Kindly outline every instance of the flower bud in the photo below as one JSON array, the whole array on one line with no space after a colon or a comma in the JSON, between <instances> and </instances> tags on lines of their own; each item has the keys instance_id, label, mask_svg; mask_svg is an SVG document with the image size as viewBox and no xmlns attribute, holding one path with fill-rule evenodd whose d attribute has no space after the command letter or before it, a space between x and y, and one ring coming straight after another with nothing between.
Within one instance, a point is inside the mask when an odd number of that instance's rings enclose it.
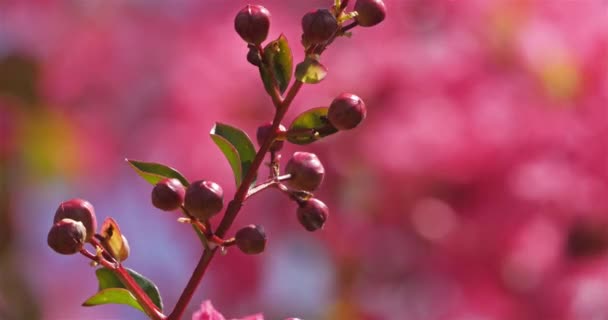
<instances>
[{"instance_id":1,"label":"flower bud","mask_svg":"<svg viewBox=\"0 0 608 320\"><path fill-rule=\"evenodd\" d=\"M297 189L311 192L317 189L320 185L322 183L325 171L323 166L317 156L313 153L301 152L295 152L286 165L286 173L291 174L291 178L286 182L292 187Z\"/></svg>"},{"instance_id":2,"label":"flower bud","mask_svg":"<svg viewBox=\"0 0 608 320\"><path fill-rule=\"evenodd\" d=\"M269 123L258 127L256 135L257 141L260 146L261 146L271 133L272 123ZM283 148L284 141L279 140L275 139L271 146L269 150L275 152L279 151ZM287 131L283 125L279 125L278 130L279 132L284 133Z\"/></svg>"},{"instance_id":3,"label":"flower bud","mask_svg":"<svg viewBox=\"0 0 608 320\"><path fill-rule=\"evenodd\" d=\"M189 213L198 219L203 221L207 220L216 214L220 212L223 206L223 191L220 185L211 181L200 180L192 183L187 189L186 192L184 204Z\"/></svg>"},{"instance_id":4,"label":"flower bud","mask_svg":"<svg viewBox=\"0 0 608 320\"><path fill-rule=\"evenodd\" d=\"M55 223L51 228L48 234L47 241L48 245L56 252L67 255L79 252L84 246L87 231L84 225L81 221L76 221L72 219L65 218Z\"/></svg>"},{"instance_id":5,"label":"flower bud","mask_svg":"<svg viewBox=\"0 0 608 320\"><path fill-rule=\"evenodd\" d=\"M325 42L331 38L337 31L339 27L336 17L327 9L318 9L318 10L309 12L304 15L302 19L303 36L302 36L305 43L314 44Z\"/></svg>"},{"instance_id":6,"label":"flower bud","mask_svg":"<svg viewBox=\"0 0 608 320\"><path fill-rule=\"evenodd\" d=\"M354 128L359 125L366 116L366 107L363 101L356 95L347 93L343 93L335 98L330 105L327 116L330 123L336 128L340 130L346 130Z\"/></svg>"},{"instance_id":7,"label":"flower bud","mask_svg":"<svg viewBox=\"0 0 608 320\"><path fill-rule=\"evenodd\" d=\"M269 31L270 21L270 12L262 6L258 5L248 5L237 13L234 24L235 29L239 36L248 43L259 45L266 39Z\"/></svg>"},{"instance_id":8,"label":"flower bud","mask_svg":"<svg viewBox=\"0 0 608 320\"><path fill-rule=\"evenodd\" d=\"M354 10L359 14L355 19L361 27L370 27L378 24L384 20L386 15L386 8L384 2L381 0L357 0L355 4Z\"/></svg>"},{"instance_id":9,"label":"flower bud","mask_svg":"<svg viewBox=\"0 0 608 320\"><path fill-rule=\"evenodd\" d=\"M309 231L314 231L323 227L329 213L328 207L321 201L315 198L311 198L311 199L304 201L297 210L297 216L299 221L304 228Z\"/></svg>"},{"instance_id":10,"label":"flower bud","mask_svg":"<svg viewBox=\"0 0 608 320\"><path fill-rule=\"evenodd\" d=\"M71 219L75 221L82 222L86 230L86 241L89 241L95 233L97 228L97 224L95 212L93 206L88 201L80 199L73 199L62 202L56 211L53 221L54 224L64 219Z\"/></svg>"},{"instance_id":11,"label":"flower bud","mask_svg":"<svg viewBox=\"0 0 608 320\"><path fill-rule=\"evenodd\" d=\"M152 191L151 196L152 204L157 208L166 211L171 211L179 208L183 204L186 192L185 188L179 180L174 178L167 178L158 182L154 187Z\"/></svg>"},{"instance_id":12,"label":"flower bud","mask_svg":"<svg viewBox=\"0 0 608 320\"><path fill-rule=\"evenodd\" d=\"M244 253L249 254L258 254L264 251L266 244L267 238L264 230L262 226L258 226L253 224L242 228L236 233L235 238L236 244L240 250Z\"/></svg>"}]
</instances>

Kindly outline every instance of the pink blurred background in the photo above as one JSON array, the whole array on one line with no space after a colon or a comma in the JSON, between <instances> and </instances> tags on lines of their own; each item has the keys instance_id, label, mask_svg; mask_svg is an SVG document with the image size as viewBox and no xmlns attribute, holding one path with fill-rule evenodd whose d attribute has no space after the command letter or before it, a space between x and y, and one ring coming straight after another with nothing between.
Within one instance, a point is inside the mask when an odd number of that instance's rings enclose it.
<instances>
[{"instance_id":1,"label":"pink blurred background","mask_svg":"<svg viewBox=\"0 0 608 320\"><path fill-rule=\"evenodd\" d=\"M344 90L361 96L368 106L368 119L358 128L305 147L286 146L283 161L296 149L318 153L328 173L317 196L329 205L332 213L323 232L307 233L295 220L295 205L274 190L248 201L233 229L252 222L264 225L270 240L265 254L247 257L234 249L215 260L188 310L189 315L207 298L229 318L263 311L268 320L294 316L304 319L523 320L553 319L592 320L608 318L608 0L498 0L492 1L386 0L388 18L376 28L355 28L353 38L336 41L321 59L331 72L321 84L305 86L285 120L287 125L299 111L327 104ZM253 136L256 127L272 117L273 108L260 83L257 70L246 62L247 47L233 30L233 17L246 1L195 0L25 1L3 0L0 11L0 319L144 319L144 315L125 306L80 307L81 303L97 290L93 270L81 256L58 256L44 242L58 203L77 196L93 202L99 219L114 216L129 240L132 253L126 264L154 280L161 290L167 312L172 309L202 250L190 227L174 222L179 215L160 212L149 203L151 187L127 167L124 157L165 163L179 169L189 180L210 179L221 184L228 195L235 189L229 166L207 134L216 120L242 127ZM332 1L258 1L272 12L271 39L285 32L298 62L304 57L299 43L301 15L312 9L332 5Z\"/></svg>"}]
</instances>

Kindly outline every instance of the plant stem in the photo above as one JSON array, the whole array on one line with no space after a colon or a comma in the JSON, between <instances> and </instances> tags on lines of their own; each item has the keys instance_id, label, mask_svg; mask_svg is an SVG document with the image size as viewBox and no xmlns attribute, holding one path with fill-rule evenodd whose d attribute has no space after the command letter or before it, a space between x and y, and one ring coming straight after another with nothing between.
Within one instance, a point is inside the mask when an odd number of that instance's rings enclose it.
<instances>
[{"instance_id":1,"label":"plant stem","mask_svg":"<svg viewBox=\"0 0 608 320\"><path fill-rule=\"evenodd\" d=\"M114 272L121 282L134 296L150 319L157 320L163 320L167 318L137 283L124 267L118 262L114 258L112 262L105 259L101 253L105 250L99 241L94 236L89 242L98 250L100 250L96 256L83 248L80 252L82 254L86 257L100 264L104 267Z\"/></svg>"},{"instance_id":2,"label":"plant stem","mask_svg":"<svg viewBox=\"0 0 608 320\"><path fill-rule=\"evenodd\" d=\"M285 174L287 175L278 176L274 178L272 178L266 181L251 188L248 192L245 198L245 200L249 199L252 196L259 193L260 192L274 186L278 183L282 181L287 180L291 178L291 174Z\"/></svg>"},{"instance_id":3,"label":"plant stem","mask_svg":"<svg viewBox=\"0 0 608 320\"><path fill-rule=\"evenodd\" d=\"M135 281L124 267L119 263L116 267L111 269L117 276L126 288L134 295L136 299L142 307L150 319L157 320L163 320L167 318L158 308L141 288Z\"/></svg>"},{"instance_id":4,"label":"plant stem","mask_svg":"<svg viewBox=\"0 0 608 320\"><path fill-rule=\"evenodd\" d=\"M279 97L272 97L276 110L272 125L270 132L275 133L269 135L258 151L250 167L242 181L234 197L230 202L222 219L215 233L218 237L223 238L226 233L234 221L247 195L250 186L254 180L266 154L269 150L271 145L276 137L277 130L291 103L303 85L301 81L296 81L290 88L284 100ZM217 247L211 250L205 250L202 255L175 307L167 319L172 320L177 320L181 318L186 307L189 303L195 291L203 277L208 266L215 254L218 248Z\"/></svg>"}]
</instances>

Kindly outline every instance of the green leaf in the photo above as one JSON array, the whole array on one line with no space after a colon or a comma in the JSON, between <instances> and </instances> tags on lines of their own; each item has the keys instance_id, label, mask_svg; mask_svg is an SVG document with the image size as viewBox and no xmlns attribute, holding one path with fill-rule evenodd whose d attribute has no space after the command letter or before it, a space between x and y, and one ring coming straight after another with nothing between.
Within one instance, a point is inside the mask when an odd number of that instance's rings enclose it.
<instances>
[{"instance_id":1,"label":"green leaf","mask_svg":"<svg viewBox=\"0 0 608 320\"><path fill-rule=\"evenodd\" d=\"M265 62L264 66L260 68L260 72L266 91L270 94L272 94L274 84L273 81L273 77L280 92L284 93L288 86L293 72L293 58L292 53L286 38L282 33L278 39L271 42L264 47L264 54Z\"/></svg>"},{"instance_id":2,"label":"green leaf","mask_svg":"<svg viewBox=\"0 0 608 320\"><path fill-rule=\"evenodd\" d=\"M326 77L327 73L327 68L316 59L309 57L308 56L305 60L297 65L295 74L297 80L307 84L315 84L320 82Z\"/></svg>"},{"instance_id":3,"label":"green leaf","mask_svg":"<svg viewBox=\"0 0 608 320\"><path fill-rule=\"evenodd\" d=\"M247 173L252 164L256 154L256 151L253 144L247 134L240 129L224 124L216 123L210 133L212 139L224 154L229 162L234 174L236 185L239 186L243 178Z\"/></svg>"},{"instance_id":4,"label":"green leaf","mask_svg":"<svg viewBox=\"0 0 608 320\"><path fill-rule=\"evenodd\" d=\"M133 270L126 268L127 271L135 281L161 311L163 307L160 293L156 285L150 280ZM100 268L96 270L96 275L98 279L99 287L99 291L110 288L126 288L113 271L106 268ZM110 303L119 303L117 302L107 302Z\"/></svg>"},{"instance_id":5,"label":"green leaf","mask_svg":"<svg viewBox=\"0 0 608 320\"><path fill-rule=\"evenodd\" d=\"M180 173L177 170L162 164L150 162L146 162L134 160L126 159L126 160L135 170L140 176L150 183L154 185L164 178L175 178L179 180L186 188L189 184L188 180Z\"/></svg>"},{"instance_id":6,"label":"green leaf","mask_svg":"<svg viewBox=\"0 0 608 320\"><path fill-rule=\"evenodd\" d=\"M302 145L311 143L329 135L336 133L338 130L334 127L331 124L327 119L328 107L318 107L305 111L296 117L290 126L287 136L287 140L295 144Z\"/></svg>"},{"instance_id":7,"label":"green leaf","mask_svg":"<svg viewBox=\"0 0 608 320\"><path fill-rule=\"evenodd\" d=\"M95 306L105 304L122 304L127 305L144 312L143 308L141 306L131 292L126 289L122 288L107 288L100 291L86 300L81 306Z\"/></svg>"}]
</instances>

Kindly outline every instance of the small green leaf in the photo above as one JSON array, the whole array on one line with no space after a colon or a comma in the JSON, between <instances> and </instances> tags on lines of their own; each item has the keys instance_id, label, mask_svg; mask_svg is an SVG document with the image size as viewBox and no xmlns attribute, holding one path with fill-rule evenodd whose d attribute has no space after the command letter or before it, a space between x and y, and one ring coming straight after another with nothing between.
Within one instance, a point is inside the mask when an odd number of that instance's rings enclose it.
<instances>
[{"instance_id":1,"label":"small green leaf","mask_svg":"<svg viewBox=\"0 0 608 320\"><path fill-rule=\"evenodd\" d=\"M163 307L162 302L159 290L153 282L142 275L128 268L126 268L127 271L135 281L161 311ZM98 279L99 287L99 291L110 288L126 288L112 270L105 268L100 268L96 270L96 275Z\"/></svg>"},{"instance_id":2,"label":"small green leaf","mask_svg":"<svg viewBox=\"0 0 608 320\"><path fill-rule=\"evenodd\" d=\"M126 160L135 170L140 176L150 183L154 185L164 178L175 178L179 180L184 186L188 186L189 184L188 180L180 173L177 170L162 164L150 162L146 162L134 160L126 159Z\"/></svg>"},{"instance_id":3,"label":"small green leaf","mask_svg":"<svg viewBox=\"0 0 608 320\"><path fill-rule=\"evenodd\" d=\"M108 288L99 291L94 295L87 299L81 306L95 306L105 304L122 304L130 306L140 311L145 312L131 292L126 289L122 288Z\"/></svg>"},{"instance_id":4,"label":"small green leaf","mask_svg":"<svg viewBox=\"0 0 608 320\"><path fill-rule=\"evenodd\" d=\"M315 84L320 82L326 77L327 73L327 68L317 60L308 56L305 60L297 65L295 73L296 75L296 79L304 83L309 84Z\"/></svg>"},{"instance_id":5,"label":"small green leaf","mask_svg":"<svg viewBox=\"0 0 608 320\"><path fill-rule=\"evenodd\" d=\"M266 91L271 95L273 88L273 75L276 82L277 87L281 93L284 93L288 86L293 72L293 58L292 53L286 38L282 33L278 39L268 43L264 49L264 55L265 61L264 66L260 68L260 72Z\"/></svg>"},{"instance_id":6,"label":"small green leaf","mask_svg":"<svg viewBox=\"0 0 608 320\"><path fill-rule=\"evenodd\" d=\"M256 151L253 144L247 134L240 129L224 124L216 123L210 132L211 137L226 157L234 173L236 185L239 186L243 178L247 173L256 155Z\"/></svg>"},{"instance_id":7,"label":"small green leaf","mask_svg":"<svg viewBox=\"0 0 608 320\"><path fill-rule=\"evenodd\" d=\"M311 143L329 135L336 133L338 130L334 127L331 124L327 119L328 107L318 107L305 111L296 117L290 126L287 136L287 140L295 144L302 145Z\"/></svg>"}]
</instances>

